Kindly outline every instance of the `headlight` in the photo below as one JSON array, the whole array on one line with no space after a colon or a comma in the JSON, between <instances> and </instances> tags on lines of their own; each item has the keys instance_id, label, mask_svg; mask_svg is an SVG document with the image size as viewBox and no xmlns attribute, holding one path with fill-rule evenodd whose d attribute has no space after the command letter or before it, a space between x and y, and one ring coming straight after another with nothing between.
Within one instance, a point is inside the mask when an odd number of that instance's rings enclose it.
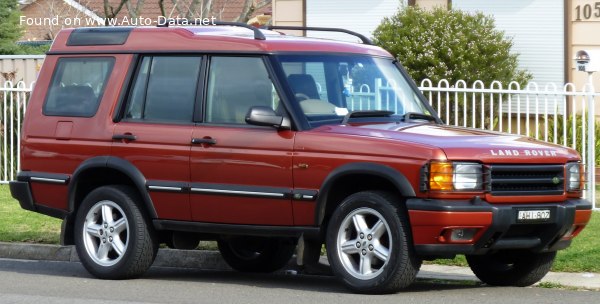
<instances>
[{"instance_id":1,"label":"headlight","mask_svg":"<svg viewBox=\"0 0 600 304\"><path fill-rule=\"evenodd\" d=\"M573 163L567 163L566 168L567 179L566 177L567 184L567 191L569 192L582 190L583 180L583 169L581 164L572 162Z\"/></svg>"},{"instance_id":2,"label":"headlight","mask_svg":"<svg viewBox=\"0 0 600 304\"><path fill-rule=\"evenodd\" d=\"M456 190L481 190L483 182L482 170L482 166L480 164L472 163L454 163L454 186Z\"/></svg>"},{"instance_id":3,"label":"headlight","mask_svg":"<svg viewBox=\"0 0 600 304\"><path fill-rule=\"evenodd\" d=\"M464 191L477 191L483 189L483 182L482 165L477 163L459 162L433 162L430 164L429 179L429 189L439 191L451 191L455 190Z\"/></svg>"}]
</instances>

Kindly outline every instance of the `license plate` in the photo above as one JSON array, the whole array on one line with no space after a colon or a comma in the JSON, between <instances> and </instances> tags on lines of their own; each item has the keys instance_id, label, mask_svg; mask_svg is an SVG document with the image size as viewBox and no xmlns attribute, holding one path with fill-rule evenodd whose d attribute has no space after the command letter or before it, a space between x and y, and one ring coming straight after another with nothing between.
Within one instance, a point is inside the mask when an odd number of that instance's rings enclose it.
<instances>
[{"instance_id":1,"label":"license plate","mask_svg":"<svg viewBox=\"0 0 600 304\"><path fill-rule=\"evenodd\" d=\"M518 213L517 220L520 222L526 222L533 221L531 222L540 221L546 221L550 219L551 214L550 210L519 210Z\"/></svg>"}]
</instances>

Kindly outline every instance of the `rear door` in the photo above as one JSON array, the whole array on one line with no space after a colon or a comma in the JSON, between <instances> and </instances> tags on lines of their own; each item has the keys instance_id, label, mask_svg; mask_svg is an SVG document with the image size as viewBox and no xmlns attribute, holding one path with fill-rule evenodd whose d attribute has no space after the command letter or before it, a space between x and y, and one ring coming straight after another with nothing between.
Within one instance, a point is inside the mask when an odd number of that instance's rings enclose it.
<instances>
[{"instance_id":1,"label":"rear door","mask_svg":"<svg viewBox=\"0 0 600 304\"><path fill-rule=\"evenodd\" d=\"M140 60L132 86L128 95L122 120L116 124L113 136L112 154L128 161L137 167L147 180L147 187L159 217L163 219L191 220L188 189L187 188L190 179L189 162L193 121L192 117L199 90L198 86L202 60L202 56L177 55L145 56Z\"/></svg>"}]
</instances>

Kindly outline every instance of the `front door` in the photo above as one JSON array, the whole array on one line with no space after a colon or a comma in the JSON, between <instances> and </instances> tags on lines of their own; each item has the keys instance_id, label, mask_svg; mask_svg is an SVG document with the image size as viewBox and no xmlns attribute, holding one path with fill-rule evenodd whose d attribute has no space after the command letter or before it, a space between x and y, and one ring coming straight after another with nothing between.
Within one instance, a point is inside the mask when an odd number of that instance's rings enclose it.
<instances>
[{"instance_id":1,"label":"front door","mask_svg":"<svg viewBox=\"0 0 600 304\"><path fill-rule=\"evenodd\" d=\"M262 57L214 56L210 58L206 93L206 103L203 122L194 128L191 153L191 203L192 217L194 221L238 224L272 225L293 225L293 218L291 201L292 177L292 154L295 132L287 130L279 131L271 127L259 127L246 124L245 115L252 106L268 106L279 112L284 113L279 96L270 79Z\"/></svg>"}]
</instances>

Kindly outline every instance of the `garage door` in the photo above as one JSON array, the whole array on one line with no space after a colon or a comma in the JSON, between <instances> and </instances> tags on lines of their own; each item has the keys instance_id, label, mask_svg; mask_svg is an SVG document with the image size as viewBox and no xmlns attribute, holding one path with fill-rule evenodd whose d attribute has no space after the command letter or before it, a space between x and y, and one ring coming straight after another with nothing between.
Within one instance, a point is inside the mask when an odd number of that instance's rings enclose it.
<instances>
[{"instance_id":1,"label":"garage door","mask_svg":"<svg viewBox=\"0 0 600 304\"><path fill-rule=\"evenodd\" d=\"M507 36L512 37L514 42L513 51L519 53L520 66L530 71L534 76L534 81L542 85L549 82L562 84L565 80L564 71L564 62L565 58L564 49L565 42L564 31L564 0L505 0L501 1L461 0L452 0L452 9L460 9L473 12L478 11L494 16L497 28L504 30Z\"/></svg>"},{"instance_id":2,"label":"garage door","mask_svg":"<svg viewBox=\"0 0 600 304\"><path fill-rule=\"evenodd\" d=\"M316 27L333 27L349 29L360 33L368 37L372 37L373 30L380 24L384 17L394 15L403 1L395 0L371 0L367 1L361 0L306 0L306 25ZM309 33L309 36L328 38L357 42L357 38L343 34L335 33Z\"/></svg>"}]
</instances>

